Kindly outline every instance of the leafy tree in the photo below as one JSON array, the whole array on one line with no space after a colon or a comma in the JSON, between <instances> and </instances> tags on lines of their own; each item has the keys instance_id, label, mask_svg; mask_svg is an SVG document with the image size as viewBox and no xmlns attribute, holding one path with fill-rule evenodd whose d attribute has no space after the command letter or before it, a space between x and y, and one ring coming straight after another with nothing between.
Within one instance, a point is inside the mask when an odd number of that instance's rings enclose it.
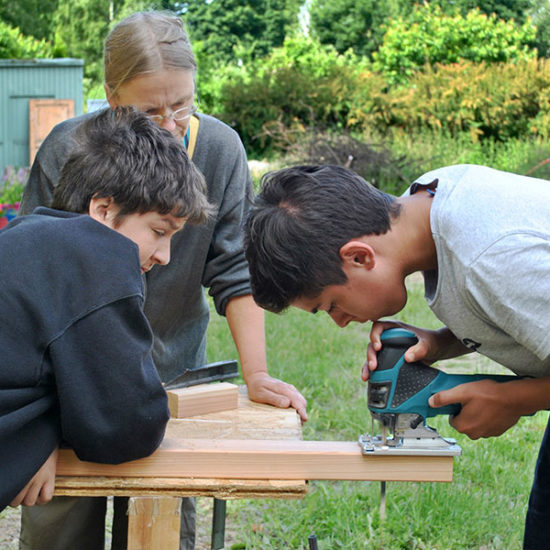
<instances>
[{"instance_id":1,"label":"leafy tree","mask_svg":"<svg viewBox=\"0 0 550 550\"><path fill-rule=\"evenodd\" d=\"M0 20L6 23L12 27L18 27L22 35L34 37L39 40L44 39L52 42L54 34L52 17L57 7L58 0L20 0L14 1L6 0L0 3Z\"/></svg>"},{"instance_id":2,"label":"leafy tree","mask_svg":"<svg viewBox=\"0 0 550 550\"><path fill-rule=\"evenodd\" d=\"M265 55L275 47L282 45L288 31L297 26L300 0L188 0L179 6L193 42L201 41L204 53L223 63L236 61L236 50L242 55L246 53L251 59Z\"/></svg>"},{"instance_id":3,"label":"leafy tree","mask_svg":"<svg viewBox=\"0 0 550 550\"><path fill-rule=\"evenodd\" d=\"M518 24L523 25L530 17L536 29L536 38L529 44L536 48L540 57L550 57L550 3L546 0L454 0L450 2L446 0L430 0L430 4L439 6L445 14L453 14L458 11L462 16L466 16L468 12L477 8L483 13L487 15L495 14L497 18L506 21L514 20ZM417 0L400 0L406 2L409 6L402 8L401 15L405 16L411 12L414 4L421 3Z\"/></svg>"},{"instance_id":4,"label":"leafy tree","mask_svg":"<svg viewBox=\"0 0 550 550\"><path fill-rule=\"evenodd\" d=\"M517 23L521 24L525 22L532 11L535 5L538 0L454 0L452 3L447 0L430 0L431 5L438 5L445 13L452 14L457 10L464 16L469 12L477 8L483 13L487 15L495 14L498 19L507 21L513 19Z\"/></svg>"},{"instance_id":5,"label":"leafy tree","mask_svg":"<svg viewBox=\"0 0 550 550\"><path fill-rule=\"evenodd\" d=\"M181 13L181 3L168 0L114 0L113 10L114 14L113 20L116 22L124 18L137 11L162 10L172 11L178 14Z\"/></svg>"},{"instance_id":6,"label":"leafy tree","mask_svg":"<svg viewBox=\"0 0 550 550\"><path fill-rule=\"evenodd\" d=\"M110 20L110 0L59 0L58 8L54 16L54 22L56 30L56 45L63 45L67 56L84 59L85 90L89 88L91 84L102 81L102 57L104 40L109 30Z\"/></svg>"},{"instance_id":7,"label":"leafy tree","mask_svg":"<svg viewBox=\"0 0 550 550\"><path fill-rule=\"evenodd\" d=\"M495 14L497 19L508 21L513 19L518 24L524 24L529 16L533 17L538 29L537 49L547 48L544 36L550 34L546 18L539 17L538 23L536 15L550 10L547 0L454 0L450 2L446 0L389 0L382 2L375 0L340 0L336 2L329 0L312 0L309 9L311 34L319 39L321 43L333 45L341 54L351 47L356 54L370 56L379 49L383 41L384 29L395 18L399 16L406 20L414 16L415 6L429 4L433 7L437 6L447 15L461 14L464 18L470 11L477 9L487 15Z\"/></svg>"},{"instance_id":8,"label":"leafy tree","mask_svg":"<svg viewBox=\"0 0 550 550\"><path fill-rule=\"evenodd\" d=\"M528 46L535 39L535 30L528 21L521 26L517 25L512 21L507 22L497 19L495 15L486 16L477 9L470 12L464 17L458 14L446 16L438 6L425 5L416 7L409 18L397 18L389 23L382 47L374 54L375 62L374 67L384 73L393 82L402 82L426 64L433 65L437 63L448 64L464 59L476 62L499 62L534 57L536 52Z\"/></svg>"},{"instance_id":9,"label":"leafy tree","mask_svg":"<svg viewBox=\"0 0 550 550\"><path fill-rule=\"evenodd\" d=\"M550 3L546 0L539 0L532 12L533 22L537 29L537 33L534 43L540 57L550 57Z\"/></svg>"},{"instance_id":10,"label":"leafy tree","mask_svg":"<svg viewBox=\"0 0 550 550\"><path fill-rule=\"evenodd\" d=\"M548 57L550 54L550 3L546 0L483 0L479 1L471 0L456 0L456 2L450 3L445 0L430 0L438 3L444 11L450 6L458 6L462 15L465 15L468 11L477 7L484 13L488 15L493 13L500 19L505 20L509 20L513 19L516 23L524 24L530 16L537 30L535 39L531 43L537 50L540 57Z\"/></svg>"},{"instance_id":11,"label":"leafy tree","mask_svg":"<svg viewBox=\"0 0 550 550\"><path fill-rule=\"evenodd\" d=\"M400 0L388 0L384 3L377 0L340 0L336 3L332 0L313 0L309 8L311 34L323 44L333 46L338 52L342 53L351 48L356 54L369 56L378 49L382 42L384 32L382 25L400 13Z\"/></svg>"},{"instance_id":12,"label":"leafy tree","mask_svg":"<svg viewBox=\"0 0 550 550\"><path fill-rule=\"evenodd\" d=\"M0 58L14 59L37 58L49 58L53 57L53 49L50 43L43 40L37 40L31 37L24 36L17 27L13 27L0 20Z\"/></svg>"}]
</instances>

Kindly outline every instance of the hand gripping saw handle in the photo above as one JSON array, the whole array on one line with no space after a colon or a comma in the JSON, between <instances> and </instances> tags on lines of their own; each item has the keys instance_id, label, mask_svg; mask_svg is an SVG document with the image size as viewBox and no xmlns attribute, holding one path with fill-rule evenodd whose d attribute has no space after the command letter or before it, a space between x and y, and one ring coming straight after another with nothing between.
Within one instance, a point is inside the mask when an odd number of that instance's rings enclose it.
<instances>
[{"instance_id":1,"label":"hand gripping saw handle","mask_svg":"<svg viewBox=\"0 0 550 550\"><path fill-rule=\"evenodd\" d=\"M428 405L429 398L436 393L453 388L460 384L488 379L503 382L519 379L513 375L463 374L449 374L418 361L410 363L405 362L404 355L407 349L419 341L412 331L400 328L393 328L384 331L381 336L382 348L377 355L378 366L370 375L367 393L369 410L377 416L387 414L416 414L424 419L443 414L457 415L462 406L458 403L434 409Z\"/></svg>"}]
</instances>

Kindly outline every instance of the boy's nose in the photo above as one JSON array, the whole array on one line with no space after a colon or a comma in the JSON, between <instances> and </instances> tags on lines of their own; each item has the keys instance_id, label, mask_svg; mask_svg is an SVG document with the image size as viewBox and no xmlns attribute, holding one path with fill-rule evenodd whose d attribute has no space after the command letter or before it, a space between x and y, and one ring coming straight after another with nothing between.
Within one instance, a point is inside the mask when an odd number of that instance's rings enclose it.
<instances>
[{"instance_id":1,"label":"boy's nose","mask_svg":"<svg viewBox=\"0 0 550 550\"><path fill-rule=\"evenodd\" d=\"M336 324L342 328L346 326L350 323L350 318L342 312L338 310L337 309L336 311L329 313L332 319Z\"/></svg>"},{"instance_id":2,"label":"boy's nose","mask_svg":"<svg viewBox=\"0 0 550 550\"><path fill-rule=\"evenodd\" d=\"M156 250L154 256L156 263L163 265L167 265L170 261L170 241L169 243L160 245Z\"/></svg>"}]
</instances>

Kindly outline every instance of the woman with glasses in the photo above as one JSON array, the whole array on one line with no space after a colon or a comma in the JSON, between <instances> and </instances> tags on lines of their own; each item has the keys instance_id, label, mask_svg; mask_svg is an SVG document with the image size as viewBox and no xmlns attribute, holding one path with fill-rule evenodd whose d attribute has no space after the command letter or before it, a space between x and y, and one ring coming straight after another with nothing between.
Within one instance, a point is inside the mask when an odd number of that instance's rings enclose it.
<instances>
[{"instance_id":1,"label":"woman with glasses","mask_svg":"<svg viewBox=\"0 0 550 550\"><path fill-rule=\"evenodd\" d=\"M208 288L218 313L226 316L238 352L243 375L251 399L281 407L295 407L302 419L306 420L306 401L294 387L268 375L265 352L263 311L256 306L251 296L248 270L242 248L241 226L247 211L252 188L245 151L237 134L222 122L198 112L198 100L195 89L196 63L183 23L179 18L164 12L142 12L133 14L116 25L106 39L104 53L105 89L109 107L132 105L146 113L161 126L183 141L189 155L205 177L208 189L208 198L217 210L210 223L197 227L187 226L172 239L171 263L162 270L153 269L146 274L147 292L145 311L154 332L154 360L164 383L188 369L206 364L206 332L209 319L209 308L202 288ZM21 548L25 550L103 549L105 498L55 498L45 507L24 509L22 516ZM22 202L21 213L28 214L38 205L48 205L62 166L70 151L72 133L87 117L96 116L90 113L64 122L55 127L40 147L33 164ZM185 498L182 520L182 548L194 549L194 505ZM112 548L125 548L126 509L116 503Z\"/></svg>"}]
</instances>

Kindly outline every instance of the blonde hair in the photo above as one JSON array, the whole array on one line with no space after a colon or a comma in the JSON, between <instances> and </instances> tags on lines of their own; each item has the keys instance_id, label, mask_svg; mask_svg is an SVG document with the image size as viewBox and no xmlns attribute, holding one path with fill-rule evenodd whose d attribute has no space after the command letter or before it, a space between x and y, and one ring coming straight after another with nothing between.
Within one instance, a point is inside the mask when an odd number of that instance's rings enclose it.
<instances>
[{"instance_id":1,"label":"blonde hair","mask_svg":"<svg viewBox=\"0 0 550 550\"><path fill-rule=\"evenodd\" d=\"M106 38L104 50L104 67L105 81L112 95L116 94L120 86L141 75L151 74L164 69L169 70L188 70L195 74L197 66L188 36L185 30L184 23L179 17L168 12L152 11L150 12L137 12L120 21L112 30Z\"/></svg>"}]
</instances>

